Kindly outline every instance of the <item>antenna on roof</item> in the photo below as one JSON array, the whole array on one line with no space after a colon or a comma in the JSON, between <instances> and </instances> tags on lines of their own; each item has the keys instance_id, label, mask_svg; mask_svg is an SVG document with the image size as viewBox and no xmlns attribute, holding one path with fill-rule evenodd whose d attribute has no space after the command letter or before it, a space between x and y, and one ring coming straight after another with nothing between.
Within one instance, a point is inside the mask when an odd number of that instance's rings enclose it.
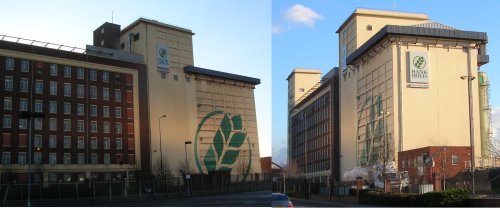
<instances>
[{"instance_id":1,"label":"antenna on roof","mask_svg":"<svg viewBox=\"0 0 500 208\"><path fill-rule=\"evenodd\" d=\"M113 10L112 13L112 23L114 23L113 16Z\"/></svg>"}]
</instances>

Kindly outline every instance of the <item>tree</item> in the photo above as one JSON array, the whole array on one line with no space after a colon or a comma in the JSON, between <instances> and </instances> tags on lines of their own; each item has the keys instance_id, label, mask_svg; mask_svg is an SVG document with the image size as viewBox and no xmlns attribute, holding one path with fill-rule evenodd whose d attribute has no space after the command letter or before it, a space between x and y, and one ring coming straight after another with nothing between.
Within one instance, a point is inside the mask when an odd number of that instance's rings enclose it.
<instances>
[{"instance_id":1,"label":"tree","mask_svg":"<svg viewBox=\"0 0 500 208\"><path fill-rule=\"evenodd\" d=\"M179 173L179 174L183 175L187 175L191 173L191 169L189 159L185 160L187 159L181 160L183 159L179 160L178 164L177 169Z\"/></svg>"},{"instance_id":2,"label":"tree","mask_svg":"<svg viewBox=\"0 0 500 208\"><path fill-rule=\"evenodd\" d=\"M241 180L245 181L247 176L247 174L252 172L252 168L251 165L249 166L248 160L245 159L245 157L241 158L243 159L239 159L237 163L233 167L235 172L239 175L243 175L243 179Z\"/></svg>"},{"instance_id":3,"label":"tree","mask_svg":"<svg viewBox=\"0 0 500 208\"><path fill-rule=\"evenodd\" d=\"M159 157L155 162L153 166L153 170L155 174L156 175L162 179L164 179L172 176L172 173L171 168L169 162L167 158L164 158L162 161Z\"/></svg>"}]
</instances>

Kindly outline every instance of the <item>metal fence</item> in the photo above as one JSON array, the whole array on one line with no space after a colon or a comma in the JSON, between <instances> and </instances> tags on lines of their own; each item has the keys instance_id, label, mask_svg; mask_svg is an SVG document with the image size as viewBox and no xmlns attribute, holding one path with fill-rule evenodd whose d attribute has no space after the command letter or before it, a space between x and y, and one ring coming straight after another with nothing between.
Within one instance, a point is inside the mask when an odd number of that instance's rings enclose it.
<instances>
[{"instance_id":1,"label":"metal fence","mask_svg":"<svg viewBox=\"0 0 500 208\"><path fill-rule=\"evenodd\" d=\"M145 178L134 180L126 180L94 181L90 180L79 182L64 182L60 181L56 182L32 183L31 188L31 206L76 206L114 202L149 200L188 197L244 192L267 190L271 189L271 178L270 174L253 174L246 177L239 175L193 175L188 179L182 177L158 178ZM24 183L11 183L7 184L0 184L0 194L3 206L26 206L28 193L28 184Z\"/></svg>"}]
</instances>

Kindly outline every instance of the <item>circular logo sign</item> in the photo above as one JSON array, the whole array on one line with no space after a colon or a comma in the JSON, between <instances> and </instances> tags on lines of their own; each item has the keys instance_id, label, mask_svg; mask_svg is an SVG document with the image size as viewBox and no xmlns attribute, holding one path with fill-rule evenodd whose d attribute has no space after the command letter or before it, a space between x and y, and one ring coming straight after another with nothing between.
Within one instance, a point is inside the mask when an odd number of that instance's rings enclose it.
<instances>
[{"instance_id":1,"label":"circular logo sign","mask_svg":"<svg viewBox=\"0 0 500 208\"><path fill-rule=\"evenodd\" d=\"M168 51L164 48L161 48L158 53L160 54L158 55L162 58L166 58L167 52Z\"/></svg>"},{"instance_id":2,"label":"circular logo sign","mask_svg":"<svg viewBox=\"0 0 500 208\"><path fill-rule=\"evenodd\" d=\"M425 61L424 57L420 56L415 56L413 60L413 66L417 68L418 69L423 69L426 65L426 59Z\"/></svg>"}]
</instances>

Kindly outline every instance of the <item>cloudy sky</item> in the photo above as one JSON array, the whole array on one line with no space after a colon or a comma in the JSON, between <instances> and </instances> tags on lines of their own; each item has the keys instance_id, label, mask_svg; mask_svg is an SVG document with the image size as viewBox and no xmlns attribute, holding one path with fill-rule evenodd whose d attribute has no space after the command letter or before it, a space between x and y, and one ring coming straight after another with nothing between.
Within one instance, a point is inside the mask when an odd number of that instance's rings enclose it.
<instances>
[{"instance_id":1,"label":"cloudy sky","mask_svg":"<svg viewBox=\"0 0 500 208\"><path fill-rule=\"evenodd\" d=\"M384 0L375 1L359 0L334 1L327 0L307 0L302 1L272 1L272 46L273 118L273 160L279 164L285 162L287 151L287 83L286 79L293 69L299 67L320 69L324 74L334 67L338 66L338 36L335 32L343 22L357 8L362 8L422 13L426 14L433 20L463 30L487 32L489 37L488 50L491 62L480 69L488 73L491 83L490 103L492 107L492 122L493 137L497 140L500 136L500 83L500 66L498 62L500 53L500 28L495 26L499 16L500 1L486 0L471 6L470 1L462 1L444 0L440 1L422 0L418 1Z\"/></svg>"}]
</instances>

